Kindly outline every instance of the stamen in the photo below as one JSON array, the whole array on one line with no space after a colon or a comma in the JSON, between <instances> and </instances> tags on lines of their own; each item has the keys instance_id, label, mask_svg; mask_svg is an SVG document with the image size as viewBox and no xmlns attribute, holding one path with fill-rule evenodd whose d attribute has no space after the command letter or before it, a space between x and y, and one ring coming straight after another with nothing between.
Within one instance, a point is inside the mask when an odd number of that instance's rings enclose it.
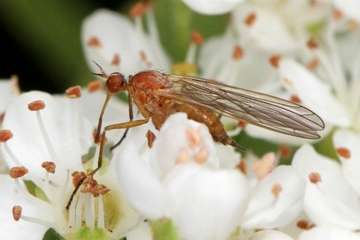
<instances>
[{"instance_id":1,"label":"stamen","mask_svg":"<svg viewBox=\"0 0 360 240\"><path fill-rule=\"evenodd\" d=\"M48 172L54 174L55 172L55 170L56 166L54 162L43 162L41 166L43 168Z\"/></svg>"},{"instance_id":2,"label":"stamen","mask_svg":"<svg viewBox=\"0 0 360 240\"><path fill-rule=\"evenodd\" d=\"M341 19L343 16L342 10L341 12L339 9L335 9L332 13L332 15L333 19L337 21Z\"/></svg>"},{"instance_id":3,"label":"stamen","mask_svg":"<svg viewBox=\"0 0 360 240\"><path fill-rule=\"evenodd\" d=\"M207 161L209 156L209 152L207 148L205 146L201 148L200 151L195 154L194 157L195 162L199 164L203 164Z\"/></svg>"},{"instance_id":4,"label":"stamen","mask_svg":"<svg viewBox=\"0 0 360 240\"><path fill-rule=\"evenodd\" d=\"M182 148L180 151L180 153L178 157L176 158L175 162L176 164L188 162L190 161L190 158L188 152L187 153L186 149Z\"/></svg>"},{"instance_id":5,"label":"stamen","mask_svg":"<svg viewBox=\"0 0 360 240\"><path fill-rule=\"evenodd\" d=\"M279 194L282 190L281 185L279 184L274 184L271 190L271 193L277 198Z\"/></svg>"},{"instance_id":6,"label":"stamen","mask_svg":"<svg viewBox=\"0 0 360 240\"><path fill-rule=\"evenodd\" d=\"M319 62L318 58L314 58L307 64L307 68L312 71L315 71L319 64Z\"/></svg>"},{"instance_id":7,"label":"stamen","mask_svg":"<svg viewBox=\"0 0 360 240\"><path fill-rule=\"evenodd\" d=\"M146 137L148 141L148 147L151 148L152 148L153 144L154 140L155 142L156 137L154 133L152 131L148 130L146 134Z\"/></svg>"},{"instance_id":8,"label":"stamen","mask_svg":"<svg viewBox=\"0 0 360 240\"><path fill-rule=\"evenodd\" d=\"M94 197L90 194L86 194L86 210L85 215L86 226L91 228L92 230L95 226L95 218L94 207L95 209L94 202Z\"/></svg>"},{"instance_id":9,"label":"stamen","mask_svg":"<svg viewBox=\"0 0 360 240\"><path fill-rule=\"evenodd\" d=\"M76 211L75 222L75 228L80 228L82 225L82 212L83 206L85 199L85 194L79 194L79 199L76 204L76 209L75 213Z\"/></svg>"},{"instance_id":10,"label":"stamen","mask_svg":"<svg viewBox=\"0 0 360 240\"><path fill-rule=\"evenodd\" d=\"M129 14L131 18L135 18L143 16L148 9L149 6L146 4L142 2L138 2L134 4L130 10Z\"/></svg>"},{"instance_id":11,"label":"stamen","mask_svg":"<svg viewBox=\"0 0 360 240\"><path fill-rule=\"evenodd\" d=\"M91 81L87 86L87 91L90 93L100 90L103 88L103 84L102 81L98 80L94 80L96 81Z\"/></svg>"},{"instance_id":12,"label":"stamen","mask_svg":"<svg viewBox=\"0 0 360 240\"><path fill-rule=\"evenodd\" d=\"M100 41L97 37L92 37L88 40L87 44L88 46L98 48L102 47L102 45Z\"/></svg>"},{"instance_id":13,"label":"stamen","mask_svg":"<svg viewBox=\"0 0 360 240\"><path fill-rule=\"evenodd\" d=\"M257 179L261 180L262 179L270 173L274 168L274 163L276 159L276 157L275 153L271 152L265 154L261 159L255 162L252 166L252 170L256 173L257 177Z\"/></svg>"},{"instance_id":14,"label":"stamen","mask_svg":"<svg viewBox=\"0 0 360 240\"><path fill-rule=\"evenodd\" d=\"M75 171L70 175L73 177L72 182L74 187L77 187L80 181L84 179L87 176L85 172L81 171L82 172Z\"/></svg>"},{"instance_id":15,"label":"stamen","mask_svg":"<svg viewBox=\"0 0 360 240\"><path fill-rule=\"evenodd\" d=\"M118 66L119 66L120 62L120 58L119 54L115 54L111 62L111 65Z\"/></svg>"},{"instance_id":16,"label":"stamen","mask_svg":"<svg viewBox=\"0 0 360 240\"><path fill-rule=\"evenodd\" d=\"M191 42L197 45L198 45L202 44L204 40L202 35L197 31L192 31L191 36Z\"/></svg>"},{"instance_id":17,"label":"stamen","mask_svg":"<svg viewBox=\"0 0 360 240\"><path fill-rule=\"evenodd\" d=\"M144 51L140 51L140 59L144 62L147 67L151 67L153 65L147 58L147 56L145 52Z\"/></svg>"},{"instance_id":18,"label":"stamen","mask_svg":"<svg viewBox=\"0 0 360 240\"><path fill-rule=\"evenodd\" d=\"M241 158L239 163L237 167L245 176L247 173L247 163L245 159L243 158Z\"/></svg>"},{"instance_id":19,"label":"stamen","mask_svg":"<svg viewBox=\"0 0 360 240\"><path fill-rule=\"evenodd\" d=\"M2 129L4 130L0 130L0 142L4 143L6 142L13 137L13 135L11 131L6 129Z\"/></svg>"},{"instance_id":20,"label":"stamen","mask_svg":"<svg viewBox=\"0 0 360 240\"><path fill-rule=\"evenodd\" d=\"M346 159L349 159L351 157L351 153L349 149L344 147L340 147L336 149L337 154L342 157Z\"/></svg>"},{"instance_id":21,"label":"stamen","mask_svg":"<svg viewBox=\"0 0 360 240\"><path fill-rule=\"evenodd\" d=\"M233 58L234 60L238 60L242 58L244 56L244 52L243 48L240 47L240 45L236 45L233 51Z\"/></svg>"},{"instance_id":22,"label":"stamen","mask_svg":"<svg viewBox=\"0 0 360 240\"><path fill-rule=\"evenodd\" d=\"M309 230L317 226L313 223L308 222L310 221L304 220L299 220L297 223L297 227L299 227L301 229L305 230Z\"/></svg>"},{"instance_id":23,"label":"stamen","mask_svg":"<svg viewBox=\"0 0 360 240\"><path fill-rule=\"evenodd\" d=\"M315 38L311 37L307 42L307 46L312 50L318 48L318 44Z\"/></svg>"},{"instance_id":24,"label":"stamen","mask_svg":"<svg viewBox=\"0 0 360 240\"><path fill-rule=\"evenodd\" d=\"M28 104L28 109L31 111L36 111L43 110L45 107L45 103L41 100L38 100L34 101Z\"/></svg>"},{"instance_id":25,"label":"stamen","mask_svg":"<svg viewBox=\"0 0 360 240\"><path fill-rule=\"evenodd\" d=\"M290 101L298 104L301 104L301 101L298 95L293 94L293 95L290 96Z\"/></svg>"},{"instance_id":26,"label":"stamen","mask_svg":"<svg viewBox=\"0 0 360 240\"><path fill-rule=\"evenodd\" d=\"M257 17L255 12L252 12L248 14L244 21L245 25L249 26L253 25L253 24Z\"/></svg>"},{"instance_id":27,"label":"stamen","mask_svg":"<svg viewBox=\"0 0 360 240\"><path fill-rule=\"evenodd\" d=\"M240 120L238 123L238 127L242 129L246 129L245 128L247 124L247 122Z\"/></svg>"},{"instance_id":28,"label":"stamen","mask_svg":"<svg viewBox=\"0 0 360 240\"><path fill-rule=\"evenodd\" d=\"M59 160L56 154L53 146L49 136L47 132L41 115L41 111L38 110L42 110L45 108L45 104L43 101L39 100L32 102L28 105L29 110L32 111L36 111L36 114L39 126L45 143L51 159L55 162L59 162Z\"/></svg>"},{"instance_id":29,"label":"stamen","mask_svg":"<svg viewBox=\"0 0 360 240\"><path fill-rule=\"evenodd\" d=\"M64 92L66 92L66 96L69 98L80 98L81 96L81 88L78 84L77 86L74 86L69 88Z\"/></svg>"},{"instance_id":30,"label":"stamen","mask_svg":"<svg viewBox=\"0 0 360 240\"><path fill-rule=\"evenodd\" d=\"M20 206L14 206L12 209L13 217L15 221L18 221L20 219L22 211L22 207Z\"/></svg>"},{"instance_id":31,"label":"stamen","mask_svg":"<svg viewBox=\"0 0 360 240\"><path fill-rule=\"evenodd\" d=\"M278 68L279 66L279 62L281 59L281 55L272 55L274 56L270 57L269 61L271 65L275 68Z\"/></svg>"},{"instance_id":32,"label":"stamen","mask_svg":"<svg viewBox=\"0 0 360 240\"><path fill-rule=\"evenodd\" d=\"M102 194L100 194L100 196L98 198L98 212L97 227L99 228L103 228L105 227L104 212L104 206L102 196Z\"/></svg>"},{"instance_id":33,"label":"stamen","mask_svg":"<svg viewBox=\"0 0 360 240\"><path fill-rule=\"evenodd\" d=\"M285 159L291 158L290 157L292 152L292 148L288 146L282 145L280 146L279 147L280 156Z\"/></svg>"},{"instance_id":34,"label":"stamen","mask_svg":"<svg viewBox=\"0 0 360 240\"><path fill-rule=\"evenodd\" d=\"M23 176L28 173L28 169L23 166L19 166L11 168L9 174L11 178L18 178Z\"/></svg>"},{"instance_id":35,"label":"stamen","mask_svg":"<svg viewBox=\"0 0 360 240\"><path fill-rule=\"evenodd\" d=\"M314 172L309 174L309 179L311 183L316 184L322 181L321 179L321 175L318 173Z\"/></svg>"},{"instance_id":36,"label":"stamen","mask_svg":"<svg viewBox=\"0 0 360 240\"><path fill-rule=\"evenodd\" d=\"M198 131L191 127L186 130L186 135L189 147L192 149L194 149L198 146L200 145L201 141L202 141L201 136Z\"/></svg>"}]
</instances>

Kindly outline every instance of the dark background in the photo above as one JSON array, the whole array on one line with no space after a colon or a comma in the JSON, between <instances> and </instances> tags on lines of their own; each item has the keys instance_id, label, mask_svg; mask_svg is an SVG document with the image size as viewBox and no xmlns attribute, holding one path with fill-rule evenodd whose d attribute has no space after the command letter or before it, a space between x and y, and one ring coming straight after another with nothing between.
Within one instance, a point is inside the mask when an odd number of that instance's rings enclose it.
<instances>
[{"instance_id":1,"label":"dark background","mask_svg":"<svg viewBox=\"0 0 360 240\"><path fill-rule=\"evenodd\" d=\"M2 58L0 69L0 79L9 79L11 75L16 74L19 78L19 83L22 91L41 90L53 93L63 93L66 88L62 82L63 75L53 70L51 72L48 68L56 70L56 66L46 67L47 61L37 57L27 43L27 39L25 35L21 35L23 31L21 28L15 29L11 19L5 17L16 13L17 9L9 3L13 1L1 1L0 6L0 55ZM118 11L126 6L128 8L136 1L129 0L125 1L117 0L80 0L74 7L78 7L79 13L78 20L73 22L74 29L78 28L79 34L81 26L81 19L95 10L99 8L106 8ZM31 6L41 8L41 11L46 12L46 4L35 6L40 2L46 2L43 0L37 1L30 1L29 11L32 11ZM48 24L43 31L51 31L51 24ZM81 53L80 36L77 43L80 55ZM23 16L19 9L19 19ZM23 19L25 27L27 19ZM34 36L40 33L33 32ZM88 79L92 78L90 73ZM66 61L62 64L66 66ZM76 41L77 36L73 38ZM22 0L18 2L26 2ZM44 21L52 21L48 19ZM85 64L84 60L81 64Z\"/></svg>"}]
</instances>

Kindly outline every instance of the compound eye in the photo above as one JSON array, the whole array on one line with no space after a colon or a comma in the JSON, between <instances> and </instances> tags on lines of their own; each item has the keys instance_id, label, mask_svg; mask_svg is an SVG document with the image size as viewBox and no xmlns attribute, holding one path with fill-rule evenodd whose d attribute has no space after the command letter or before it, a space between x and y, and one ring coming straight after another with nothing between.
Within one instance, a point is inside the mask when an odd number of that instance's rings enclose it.
<instances>
[{"instance_id":1,"label":"compound eye","mask_svg":"<svg viewBox=\"0 0 360 240\"><path fill-rule=\"evenodd\" d=\"M111 74L110 74L107 80L106 81L106 87L109 93L114 94L118 93L119 92L125 90L122 88L126 85L124 84L126 81L124 77L121 73L115 72Z\"/></svg>"}]
</instances>

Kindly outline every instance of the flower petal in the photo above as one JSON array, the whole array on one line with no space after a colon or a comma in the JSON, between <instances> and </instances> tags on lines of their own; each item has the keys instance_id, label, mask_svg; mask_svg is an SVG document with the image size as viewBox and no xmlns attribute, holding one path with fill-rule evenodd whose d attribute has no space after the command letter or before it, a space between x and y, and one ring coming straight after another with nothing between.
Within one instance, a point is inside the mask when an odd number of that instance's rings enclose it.
<instances>
[{"instance_id":1,"label":"flower petal","mask_svg":"<svg viewBox=\"0 0 360 240\"><path fill-rule=\"evenodd\" d=\"M333 240L343 239L350 240L358 240L360 239L360 235L354 232L339 228L331 227L316 227L309 230L305 231L300 235L299 240L316 240L320 239Z\"/></svg>"},{"instance_id":2,"label":"flower petal","mask_svg":"<svg viewBox=\"0 0 360 240\"><path fill-rule=\"evenodd\" d=\"M22 220L20 219L17 223L14 219L11 211L14 205L18 205L22 207L23 213L30 216L39 218L50 222L52 218L51 214L52 212L46 203L32 196L27 196L15 186L15 181L8 176L4 175L0 175L0 187L1 191L0 202L0 211L2 214L0 220L0 232L1 238L6 239L22 240L23 239L37 240L42 238L49 227L42 225Z\"/></svg>"},{"instance_id":3,"label":"flower petal","mask_svg":"<svg viewBox=\"0 0 360 240\"><path fill-rule=\"evenodd\" d=\"M343 174L346 179L358 196L360 196L360 178L359 174L360 166L360 151L359 147L360 143L360 136L352 132L345 130L339 130L335 132L333 138L334 146L338 153L338 155L341 161L342 165ZM349 151L350 157L344 156L338 152L342 149Z\"/></svg>"},{"instance_id":4,"label":"flower petal","mask_svg":"<svg viewBox=\"0 0 360 240\"><path fill-rule=\"evenodd\" d=\"M254 191L246 214L245 221L242 225L243 228L273 228L282 227L288 224L301 212L303 201L303 196L305 189L305 181L304 181L298 177L294 169L290 166L279 166L271 173L263 179L254 187ZM277 187L279 188L279 192L275 193L273 189Z\"/></svg>"},{"instance_id":5,"label":"flower petal","mask_svg":"<svg viewBox=\"0 0 360 240\"><path fill-rule=\"evenodd\" d=\"M293 160L292 165L301 177L307 180L306 190L304 204L304 210L312 221L318 226L335 226L350 230L355 230L360 229L360 204L358 197L344 178L340 165L334 161L318 154L311 146L306 144L301 147L295 154ZM317 182L313 183L310 180L313 174L319 174L316 176L320 177Z\"/></svg>"},{"instance_id":6,"label":"flower petal","mask_svg":"<svg viewBox=\"0 0 360 240\"><path fill-rule=\"evenodd\" d=\"M261 230L263 231L259 231L252 235L249 240L274 240L272 239L281 240L290 240L294 239L292 238L286 234L279 231L273 230Z\"/></svg>"},{"instance_id":7,"label":"flower petal","mask_svg":"<svg viewBox=\"0 0 360 240\"><path fill-rule=\"evenodd\" d=\"M3 129L10 129L14 137L6 142L8 148L12 150L19 161L28 169L30 173L40 178L44 177L45 171L41 166L42 162L49 161L56 162L56 174L50 174L50 180L55 184L64 184L66 177L67 171L82 170L81 156L87 152L92 143L92 134L93 128L90 123L69 106L62 103L48 94L41 92L33 91L21 95L14 101L10 105L6 113L3 124ZM45 108L39 112L29 111L28 104L36 100L42 100L45 104ZM4 147L4 143L0 145L4 159L8 166L12 167L16 165ZM47 133L45 135L41 130L38 115L40 115Z\"/></svg>"},{"instance_id":8,"label":"flower petal","mask_svg":"<svg viewBox=\"0 0 360 240\"><path fill-rule=\"evenodd\" d=\"M167 190L169 199L167 209L167 215L172 219L180 234L185 239L195 239L199 240L218 239L226 239L235 230L243 216L247 203L249 195L247 180L238 170L212 170L192 162L176 165L168 175L165 180L165 185Z\"/></svg>"},{"instance_id":9,"label":"flower petal","mask_svg":"<svg viewBox=\"0 0 360 240\"><path fill-rule=\"evenodd\" d=\"M183 1L188 7L197 12L204 14L208 14L212 15L223 14L231 11L237 7L243 0L194 0L183 0Z\"/></svg>"}]
</instances>

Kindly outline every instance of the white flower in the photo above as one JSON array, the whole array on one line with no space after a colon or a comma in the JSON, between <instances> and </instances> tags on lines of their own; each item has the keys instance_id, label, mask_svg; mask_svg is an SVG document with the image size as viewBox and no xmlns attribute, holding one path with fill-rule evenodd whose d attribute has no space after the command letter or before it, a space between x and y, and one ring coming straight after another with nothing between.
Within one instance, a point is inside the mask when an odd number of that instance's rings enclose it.
<instances>
[{"instance_id":1,"label":"white flower","mask_svg":"<svg viewBox=\"0 0 360 240\"><path fill-rule=\"evenodd\" d=\"M309 145L303 145L296 153L293 160L292 165L301 177L307 181L304 203L304 210L312 222L318 227L333 227L355 232L359 230L360 226L360 205L359 196L347 179L351 176L347 169L346 164L341 165L333 160L316 153L314 149ZM340 132L334 135L343 137L341 140L334 136L334 141L337 151L348 158L347 152L353 153L357 159L353 159L347 161L357 161L360 159L357 155L355 150L360 141L358 135L356 142L349 142L352 138L350 133L345 137L344 133ZM351 171L355 172L356 168ZM351 145L355 146L350 148Z\"/></svg>"},{"instance_id":2,"label":"white flower","mask_svg":"<svg viewBox=\"0 0 360 240\"><path fill-rule=\"evenodd\" d=\"M114 179L114 162L109 163L104 156L104 166L94 177L98 182L93 181L86 185L91 178L87 178L84 183L89 191L87 193L82 186L72 201L68 211L65 208L74 189L70 180L70 174L76 171L84 171L97 165L97 158L89 151L93 141L92 133L94 127L70 104L66 104L43 92L30 92L21 95L10 104L6 113L1 132L1 152L5 162L11 170L10 174L16 180L10 180L8 176L1 176L6 184L2 185L1 198L1 212L11 212L11 206L15 206L13 215L20 222L15 222L10 214L6 214L1 220L7 223L0 225L0 236L9 235L13 239L23 239L25 235L29 239L37 239L45 233L51 227L64 238L71 239L85 237L120 238L140 224L142 219L129 205L122 195L121 188ZM35 186L35 193L30 193L24 184L24 180L31 181ZM25 167L29 172L22 177L21 172L27 173ZM14 230L18 227L23 227L21 231Z\"/></svg>"},{"instance_id":3,"label":"white flower","mask_svg":"<svg viewBox=\"0 0 360 240\"><path fill-rule=\"evenodd\" d=\"M293 238L279 231L273 230L261 230L254 234L249 240L270 240L274 239L279 240L292 240Z\"/></svg>"},{"instance_id":4,"label":"white flower","mask_svg":"<svg viewBox=\"0 0 360 240\"><path fill-rule=\"evenodd\" d=\"M231 11L238 6L244 0L183 0L184 3L193 10L203 14L223 14Z\"/></svg>"},{"instance_id":5,"label":"white flower","mask_svg":"<svg viewBox=\"0 0 360 240\"><path fill-rule=\"evenodd\" d=\"M97 10L86 18L83 23L82 30L82 41L85 55L91 69L95 72L100 71L92 61L96 61L101 66L105 69L112 72L120 72L126 76L132 75L142 70L149 68L156 68L168 72L170 68L170 62L160 44L158 37L155 21L152 10L147 10L148 6L139 4L141 12L133 14L134 20L134 24L126 17L118 13L103 9ZM145 14L148 25L149 32L147 34L142 25L142 15Z\"/></svg>"},{"instance_id":6,"label":"white flower","mask_svg":"<svg viewBox=\"0 0 360 240\"><path fill-rule=\"evenodd\" d=\"M0 117L0 122L2 121L3 115L10 102L17 96L20 94L20 90L18 84L18 80L16 76L12 76L11 79L7 80L3 79L0 80L0 98L1 96L0 103Z\"/></svg>"},{"instance_id":7,"label":"white flower","mask_svg":"<svg viewBox=\"0 0 360 240\"><path fill-rule=\"evenodd\" d=\"M117 168L121 185L127 197L137 210L150 219L156 219L169 218L173 221L181 236L187 239L223 239L230 235L236 228L244 212L248 196L248 188L246 178L237 170L219 170L219 158L216 153L213 141L205 125L187 119L185 114L179 113L169 117L154 141L153 146L150 151L141 139L145 139L145 133L150 124L130 130L129 136L116 152L114 157L118 159L118 164Z\"/></svg>"}]
</instances>

